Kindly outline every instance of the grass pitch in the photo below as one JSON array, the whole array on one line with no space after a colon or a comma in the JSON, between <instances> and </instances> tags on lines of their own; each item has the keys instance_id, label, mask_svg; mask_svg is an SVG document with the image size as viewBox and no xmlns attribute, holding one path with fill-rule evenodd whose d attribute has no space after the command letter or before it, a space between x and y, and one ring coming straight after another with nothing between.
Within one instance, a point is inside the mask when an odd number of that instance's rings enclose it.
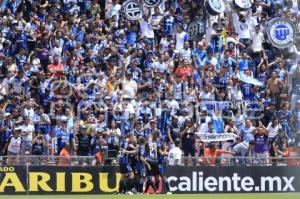
<instances>
[{"instance_id":1,"label":"grass pitch","mask_svg":"<svg viewBox=\"0 0 300 199\"><path fill-rule=\"evenodd\" d=\"M15 195L11 196L5 195L0 195L0 199L203 199L259 199L300 199L300 193L255 193L253 194L185 194L161 195L163 194L155 195L28 195L30 196L22 195Z\"/></svg>"}]
</instances>

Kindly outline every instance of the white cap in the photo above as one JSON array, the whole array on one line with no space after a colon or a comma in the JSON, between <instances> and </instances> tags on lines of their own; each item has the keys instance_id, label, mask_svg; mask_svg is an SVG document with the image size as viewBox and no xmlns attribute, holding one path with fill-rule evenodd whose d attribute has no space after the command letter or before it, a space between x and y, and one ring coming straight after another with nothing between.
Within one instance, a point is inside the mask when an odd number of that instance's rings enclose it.
<instances>
[{"instance_id":1,"label":"white cap","mask_svg":"<svg viewBox=\"0 0 300 199\"><path fill-rule=\"evenodd\" d=\"M244 11L243 11L239 13L241 14L239 15L245 16L248 14Z\"/></svg>"},{"instance_id":2,"label":"white cap","mask_svg":"<svg viewBox=\"0 0 300 199\"><path fill-rule=\"evenodd\" d=\"M22 131L22 127L18 126L13 130L16 131Z\"/></svg>"},{"instance_id":3,"label":"white cap","mask_svg":"<svg viewBox=\"0 0 300 199\"><path fill-rule=\"evenodd\" d=\"M6 114L5 112L5 117L10 116L12 114L8 112Z\"/></svg>"},{"instance_id":4,"label":"white cap","mask_svg":"<svg viewBox=\"0 0 300 199\"><path fill-rule=\"evenodd\" d=\"M107 96L103 99L108 100L112 98L109 96Z\"/></svg>"}]
</instances>

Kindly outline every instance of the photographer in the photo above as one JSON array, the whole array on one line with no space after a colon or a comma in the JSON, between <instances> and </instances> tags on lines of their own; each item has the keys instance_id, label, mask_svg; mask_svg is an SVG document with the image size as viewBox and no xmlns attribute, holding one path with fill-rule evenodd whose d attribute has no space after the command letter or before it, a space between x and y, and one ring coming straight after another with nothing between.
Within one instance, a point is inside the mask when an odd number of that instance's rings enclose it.
<instances>
[{"instance_id":1,"label":"photographer","mask_svg":"<svg viewBox=\"0 0 300 199\"><path fill-rule=\"evenodd\" d=\"M49 140L49 133L50 125L51 123L50 118L48 114L44 113L44 111L43 107L38 107L37 111L35 115L34 120L35 130L42 133L44 136L46 142L45 149L44 151L47 156L48 154L48 147L47 147Z\"/></svg>"},{"instance_id":2,"label":"photographer","mask_svg":"<svg viewBox=\"0 0 300 199\"><path fill-rule=\"evenodd\" d=\"M77 155L80 156L89 156L91 151L90 149L91 139L92 139L90 134L88 134L87 130L87 126L83 125L82 124L79 128L79 131L77 135L78 146L77 149Z\"/></svg>"},{"instance_id":3,"label":"photographer","mask_svg":"<svg viewBox=\"0 0 300 199\"><path fill-rule=\"evenodd\" d=\"M37 132L35 136L32 141L32 155L36 156L40 156L43 155L44 151L44 150L46 143L44 136L41 132ZM32 161L32 164L35 165L40 165L41 162L40 158L36 157L34 157Z\"/></svg>"},{"instance_id":4,"label":"photographer","mask_svg":"<svg viewBox=\"0 0 300 199\"><path fill-rule=\"evenodd\" d=\"M32 141L32 155L43 155L44 151L44 147L46 144L46 142L44 136L40 130L39 133L38 131Z\"/></svg>"},{"instance_id":5,"label":"photographer","mask_svg":"<svg viewBox=\"0 0 300 199\"><path fill-rule=\"evenodd\" d=\"M195 147L196 140L195 135L195 129L194 127L191 119L186 119L186 120L182 129L183 129L180 133L181 140L182 144L182 148L184 153L184 157L195 157L196 148Z\"/></svg>"}]
</instances>

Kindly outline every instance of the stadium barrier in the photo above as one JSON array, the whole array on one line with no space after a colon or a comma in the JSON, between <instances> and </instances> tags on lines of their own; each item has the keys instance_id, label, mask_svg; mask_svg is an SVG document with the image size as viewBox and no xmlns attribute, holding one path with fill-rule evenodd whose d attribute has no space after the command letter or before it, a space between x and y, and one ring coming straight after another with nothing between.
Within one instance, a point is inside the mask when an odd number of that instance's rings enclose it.
<instances>
[{"instance_id":1,"label":"stadium barrier","mask_svg":"<svg viewBox=\"0 0 300 199\"><path fill-rule=\"evenodd\" d=\"M242 193L249 192L300 192L300 176L299 167L293 166L249 166L247 167L241 166L167 166L166 171L167 177L172 193L215 193L238 192ZM84 166L80 165L74 166L64 166L50 165L36 166L28 164L18 165L13 166L5 165L0 166L0 194L112 194L117 192L119 187L118 183L121 178L118 166ZM164 193L164 190L160 187L160 192Z\"/></svg>"}]
</instances>

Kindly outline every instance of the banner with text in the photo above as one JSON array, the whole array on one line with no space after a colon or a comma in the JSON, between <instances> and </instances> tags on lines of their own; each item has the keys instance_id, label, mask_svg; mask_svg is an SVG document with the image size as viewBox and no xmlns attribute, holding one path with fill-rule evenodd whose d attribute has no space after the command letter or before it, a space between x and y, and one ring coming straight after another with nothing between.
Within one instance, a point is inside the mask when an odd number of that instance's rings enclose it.
<instances>
[{"instance_id":1,"label":"banner with text","mask_svg":"<svg viewBox=\"0 0 300 199\"><path fill-rule=\"evenodd\" d=\"M178 167L167 167L167 177L170 184L171 191L174 193L182 193L237 192L300 192L300 178L299 167L210 167L188 166L180 166ZM112 194L117 192L121 175L118 167L110 166L99 167L89 166L72 166L68 167L56 166L24 166L4 167L0 167L0 195L7 194Z\"/></svg>"},{"instance_id":2,"label":"banner with text","mask_svg":"<svg viewBox=\"0 0 300 199\"><path fill-rule=\"evenodd\" d=\"M255 79L255 78L245 74L241 72L238 72L237 74L237 78L242 81L246 83L252 84L258 86L262 87L265 85L257 79Z\"/></svg>"},{"instance_id":3,"label":"banner with text","mask_svg":"<svg viewBox=\"0 0 300 199\"><path fill-rule=\"evenodd\" d=\"M174 193L208 193L212 192L216 193L221 192L300 192L300 176L299 167L207 167L191 166L189 167L170 167L167 171L168 180L170 184L170 190Z\"/></svg>"},{"instance_id":4,"label":"banner with text","mask_svg":"<svg viewBox=\"0 0 300 199\"><path fill-rule=\"evenodd\" d=\"M220 133L222 134L218 133L196 133L196 137L199 141L206 142L211 142L224 141L235 140L237 136L236 134L230 133Z\"/></svg>"}]
</instances>

